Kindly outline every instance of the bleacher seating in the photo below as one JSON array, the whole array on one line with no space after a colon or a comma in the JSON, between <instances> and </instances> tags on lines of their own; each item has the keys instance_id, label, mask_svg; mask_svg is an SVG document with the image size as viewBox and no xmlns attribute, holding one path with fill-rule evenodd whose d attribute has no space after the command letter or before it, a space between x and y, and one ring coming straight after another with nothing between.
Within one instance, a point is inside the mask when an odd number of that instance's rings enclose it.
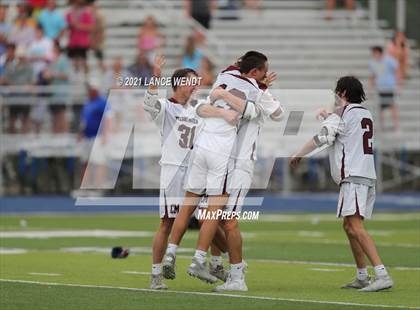
<instances>
[{"instance_id":1,"label":"bleacher seating","mask_svg":"<svg viewBox=\"0 0 420 310\"><path fill-rule=\"evenodd\" d=\"M351 17L345 10L335 10L332 21L325 20L324 0L263 0L261 10L255 11L240 9L233 11L217 10L212 23L212 29L207 32L208 46L205 52L216 65L216 70L220 70L248 50L259 50L267 54L270 60L270 70L278 72L278 79L273 86L280 98L289 110L313 111L314 100L320 105L324 99L326 105L332 102L332 92L327 92L333 88L337 77L348 74L353 74L361 78L367 89L368 71L368 63L370 59L370 46L375 45L384 45L390 37L392 31L386 30L386 23L382 21L368 21L366 9L358 8ZM131 63L137 53L137 37L138 31L145 17L153 14L167 40L162 52L167 58L164 75L169 76L178 65L186 38L196 24L190 19L186 19L182 0L99 0L98 3L105 17L106 23L105 61L110 66L114 57L121 56L125 65ZM398 133L387 131L385 135L381 130L377 130L378 144L384 150L402 149L420 151L420 141L418 137L420 130L420 111L419 107L420 91L420 72L418 64L419 54L414 42L411 42L409 78L403 84L398 94L397 101L400 107L401 129ZM273 155L274 149L281 149L284 154L290 154L299 144L312 135L317 123L316 119L309 112L301 125L301 133L296 137L281 137L285 126L285 122L281 125L269 123L265 126L260 145L261 152L268 156ZM21 137L7 135L3 137L2 148L16 151L21 147L30 148L33 152L33 144L27 143L36 139L41 139L43 147L51 141L52 148L47 148L50 152L54 153L54 145L58 145L55 152L63 152L65 158L70 152L58 141L62 138L52 139L49 135ZM94 59L90 56L91 74L100 78L101 74ZM315 90L316 101L306 93L306 97L299 97L299 90L311 90ZM374 93L369 92L369 105L373 110L378 111ZM72 80L79 93L83 87L81 79L76 75ZM74 135L64 135L62 140L74 145L77 143ZM150 144L159 146L155 135L150 135ZM58 1L64 7L66 1ZM323 89L321 96L316 92ZM158 147L152 147L156 151L158 156ZM15 3L13 0L4 2ZM235 19L225 17L229 15Z\"/></svg>"}]
</instances>

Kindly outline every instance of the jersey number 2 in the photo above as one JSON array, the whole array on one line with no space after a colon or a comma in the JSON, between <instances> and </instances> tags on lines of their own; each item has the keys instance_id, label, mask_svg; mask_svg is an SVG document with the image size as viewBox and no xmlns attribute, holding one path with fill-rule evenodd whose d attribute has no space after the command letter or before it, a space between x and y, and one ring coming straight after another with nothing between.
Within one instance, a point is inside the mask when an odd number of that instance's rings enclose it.
<instances>
[{"instance_id":1,"label":"jersey number 2","mask_svg":"<svg viewBox=\"0 0 420 310\"><path fill-rule=\"evenodd\" d=\"M179 142L179 146L182 148L187 148L191 149L192 148L194 139L196 126L190 127L187 126L182 124L178 127L178 131L182 132L181 133Z\"/></svg>"},{"instance_id":2,"label":"jersey number 2","mask_svg":"<svg viewBox=\"0 0 420 310\"><path fill-rule=\"evenodd\" d=\"M361 125L362 129L369 129L363 133L363 146L364 154L373 154L372 142L371 140L373 136L373 123L371 119L369 118L363 118L361 122Z\"/></svg>"}]
</instances>

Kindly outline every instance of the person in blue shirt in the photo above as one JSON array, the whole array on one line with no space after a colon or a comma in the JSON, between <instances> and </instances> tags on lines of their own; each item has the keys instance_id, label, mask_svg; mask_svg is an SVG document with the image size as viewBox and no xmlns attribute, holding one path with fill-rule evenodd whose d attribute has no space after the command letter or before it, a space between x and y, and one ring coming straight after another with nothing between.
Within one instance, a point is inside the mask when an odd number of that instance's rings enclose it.
<instances>
[{"instance_id":1,"label":"person in blue shirt","mask_svg":"<svg viewBox=\"0 0 420 310\"><path fill-rule=\"evenodd\" d=\"M99 90L100 86L98 81L94 80L90 80L87 85L88 91L88 98L84 104L81 116L81 127L80 138L82 138L82 160L87 163L82 182L82 188L100 189L103 188L104 183L106 180L107 169L106 142L102 133L104 125L102 125L102 119L106 110L106 99L100 95Z\"/></svg>"},{"instance_id":2,"label":"person in blue shirt","mask_svg":"<svg viewBox=\"0 0 420 310\"><path fill-rule=\"evenodd\" d=\"M41 11L38 17L38 22L42 27L46 36L53 40L59 39L62 35L67 26L66 21L62 13L57 9L56 4L56 0L49 0L46 8Z\"/></svg>"},{"instance_id":3,"label":"person in blue shirt","mask_svg":"<svg viewBox=\"0 0 420 310\"><path fill-rule=\"evenodd\" d=\"M182 59L181 67L188 68L192 69L196 71L200 71L201 63L203 56L202 52L198 49L196 47L195 40L193 36L189 36L186 41L185 49L183 54Z\"/></svg>"},{"instance_id":4,"label":"person in blue shirt","mask_svg":"<svg viewBox=\"0 0 420 310\"><path fill-rule=\"evenodd\" d=\"M94 138L98 135L103 115L105 111L106 107L106 99L100 95L99 90L99 85L94 81L88 81L88 98L84 105L82 112L82 133L84 137L90 139Z\"/></svg>"},{"instance_id":5,"label":"person in blue shirt","mask_svg":"<svg viewBox=\"0 0 420 310\"><path fill-rule=\"evenodd\" d=\"M384 121L384 110L389 108L391 111L394 129L398 131L399 125L399 114L397 106L396 106L394 97L399 83L398 76L398 63L396 59L389 55L384 54L382 46L374 46L372 49L372 59L369 64L370 78L370 85L375 88L378 93L380 102L380 110L381 124L383 127Z\"/></svg>"}]
</instances>

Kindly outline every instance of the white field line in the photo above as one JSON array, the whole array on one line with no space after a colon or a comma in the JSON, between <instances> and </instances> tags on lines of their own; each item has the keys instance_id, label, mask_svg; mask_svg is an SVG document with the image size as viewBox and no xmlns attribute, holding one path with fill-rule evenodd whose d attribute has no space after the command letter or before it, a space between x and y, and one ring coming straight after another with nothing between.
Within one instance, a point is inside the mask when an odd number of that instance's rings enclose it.
<instances>
[{"instance_id":1,"label":"white field line","mask_svg":"<svg viewBox=\"0 0 420 310\"><path fill-rule=\"evenodd\" d=\"M112 230L63 230L29 231L0 231L0 239L5 238L45 239L54 238L80 238L84 237L89 238L111 238L134 237L153 237L156 232L148 231L134 231ZM324 236L324 233L319 231L282 231L277 233L282 235L286 234L297 235L301 237L319 238ZM420 244L401 243L377 242L377 245L387 247L418 248L420 248ZM311 243L334 244L346 244L348 242L325 239L321 239L317 240L307 240L305 241ZM258 233L248 232L243 232L242 236L247 239L254 238L262 234L269 233L264 231L263 231ZM192 235L186 235L183 239L195 239L196 237ZM383 235L383 230L378 232ZM272 235L271 231L268 235ZM379 231L374 231L374 234Z\"/></svg>"},{"instance_id":2,"label":"white field line","mask_svg":"<svg viewBox=\"0 0 420 310\"><path fill-rule=\"evenodd\" d=\"M30 272L27 274L32 275L48 276L60 276L63 274L53 273L48 273L34 272Z\"/></svg>"},{"instance_id":3,"label":"white field line","mask_svg":"<svg viewBox=\"0 0 420 310\"><path fill-rule=\"evenodd\" d=\"M354 306L378 308L395 308L416 309L420 309L420 308L401 305L392 305L370 304L354 303L348 302L328 301L304 299L300 299L276 297L271 297L247 295L239 295L219 293L196 292L190 291L157 290L126 287L119 287L99 285L90 285L71 283L60 283L48 282L32 281L13 279L0 279L0 282L31 284L55 286L76 287L87 288L113 289L117 290L136 291L165 294L172 294L191 295L232 298L257 300L278 301L302 303L323 304L327 304L347 306Z\"/></svg>"},{"instance_id":4,"label":"white field line","mask_svg":"<svg viewBox=\"0 0 420 310\"><path fill-rule=\"evenodd\" d=\"M69 253L110 253L110 247L68 247L66 248L60 248L59 250L60 252ZM150 247L131 247L129 248L130 254L151 254L152 252L152 248ZM179 248L178 247L177 252L182 253L194 253L195 249L191 248Z\"/></svg>"},{"instance_id":5,"label":"white field line","mask_svg":"<svg viewBox=\"0 0 420 310\"><path fill-rule=\"evenodd\" d=\"M306 243L317 244L317 243L324 244L329 244L348 245L348 241L333 240L326 238L321 238L325 236L325 233L318 231L304 231L302 230L298 231L283 230L274 233L270 231L260 231L257 233L255 233L257 237L263 238L265 235L270 236L278 235L282 237L286 237L289 236L294 237L299 236L297 237L309 238L305 240L298 240ZM404 243L382 242L376 242L376 245L387 247L415 248L420 248L420 243ZM385 236L387 237L393 235L393 231L369 230L369 233L374 236ZM416 230L413 230L414 233L420 233Z\"/></svg>"},{"instance_id":6,"label":"white field line","mask_svg":"<svg viewBox=\"0 0 420 310\"><path fill-rule=\"evenodd\" d=\"M246 261L253 262L265 263L284 264L289 264L308 265L329 266L333 266L346 267L355 268L355 264L345 263L324 262L310 261L283 260L269 259L247 259L245 258ZM403 270L420 271L420 267L395 266L387 266L387 268L399 270ZM191 256L177 255L177 258L187 259L191 259L192 257Z\"/></svg>"},{"instance_id":7,"label":"white field line","mask_svg":"<svg viewBox=\"0 0 420 310\"><path fill-rule=\"evenodd\" d=\"M27 249L19 248L4 248L0 247L0 255L13 254L24 254L28 252L28 250Z\"/></svg>"},{"instance_id":8,"label":"white field line","mask_svg":"<svg viewBox=\"0 0 420 310\"><path fill-rule=\"evenodd\" d=\"M45 231L0 231L0 238L26 238L31 239L38 238L42 239L53 238L62 238L85 237L108 238L127 237L153 237L154 233L150 231L133 231L111 230L47 230Z\"/></svg>"},{"instance_id":9,"label":"white field line","mask_svg":"<svg viewBox=\"0 0 420 310\"><path fill-rule=\"evenodd\" d=\"M334 221L339 223L341 221L333 214L283 214L273 213L271 214L263 214L259 216L259 221L268 222L309 222L315 225L319 224L321 222L329 222ZM420 213L417 212L407 213L378 213L373 215L373 221L407 221L420 220Z\"/></svg>"},{"instance_id":10,"label":"white field line","mask_svg":"<svg viewBox=\"0 0 420 310\"><path fill-rule=\"evenodd\" d=\"M147 276L151 274L150 272L146 272L132 271L122 271L121 273L125 274L140 275L147 275Z\"/></svg>"},{"instance_id":11,"label":"white field line","mask_svg":"<svg viewBox=\"0 0 420 310\"><path fill-rule=\"evenodd\" d=\"M15 231L0 231L0 239L13 238L39 239L60 238L80 238L84 237L89 238L110 238L133 237L154 237L155 232L151 231L143 231L121 230L39 230L26 230L24 231L20 230ZM247 238L254 238L256 235L256 233L250 232L244 232L242 235ZM192 235L186 235L184 239L195 239L196 237Z\"/></svg>"},{"instance_id":12,"label":"white field line","mask_svg":"<svg viewBox=\"0 0 420 310\"><path fill-rule=\"evenodd\" d=\"M410 248L420 248L420 244L404 243L398 243L380 242L376 242L377 247L378 246L387 247L391 247ZM316 243L327 244L331 244L348 245L348 241L342 241L323 239L319 239L321 240L309 240L305 242L316 244Z\"/></svg>"},{"instance_id":13,"label":"white field line","mask_svg":"<svg viewBox=\"0 0 420 310\"><path fill-rule=\"evenodd\" d=\"M340 272L345 270L343 269L335 269L319 268L308 268L308 270L323 272Z\"/></svg>"},{"instance_id":14,"label":"white field line","mask_svg":"<svg viewBox=\"0 0 420 310\"><path fill-rule=\"evenodd\" d=\"M246 259L247 261L264 263L287 264L302 264L307 265L330 266L336 266L349 267L354 268L355 264L345 263L324 262L312 261L282 260L272 259L250 259ZM103 247L75 247L73 248L62 248L58 250L58 252L73 253L109 253L111 248ZM15 248L11 249L5 248L0 248L0 255L5 254L25 254L31 252L57 252L57 250L51 250L45 251L34 249L23 249ZM145 247L136 247L130 248L131 254L151 254L151 248ZM398 266L387 267L389 268L399 270L403 270L420 271L420 267ZM193 253L195 249L189 248L178 248L177 253ZM192 256L181 255L177 255L178 258L185 259L191 259Z\"/></svg>"}]
</instances>

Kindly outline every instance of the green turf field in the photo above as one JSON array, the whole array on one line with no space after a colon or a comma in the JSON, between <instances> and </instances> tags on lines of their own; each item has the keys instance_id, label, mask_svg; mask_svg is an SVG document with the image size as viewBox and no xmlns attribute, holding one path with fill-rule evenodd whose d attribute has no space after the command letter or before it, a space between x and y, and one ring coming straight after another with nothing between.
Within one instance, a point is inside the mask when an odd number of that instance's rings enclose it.
<instances>
[{"instance_id":1,"label":"green turf field","mask_svg":"<svg viewBox=\"0 0 420 310\"><path fill-rule=\"evenodd\" d=\"M420 308L420 213L377 213L374 220L367 223L367 227L377 242L381 254L396 284L392 290L375 293L360 293L356 291L339 289L340 285L352 279L355 272L352 263L352 257L340 224L333 215L315 214L263 215L258 221L241 222L241 228L244 234L244 255L248 263L247 282L249 289L248 293L216 294L211 292L212 286L188 277L186 270L196 242L196 231L189 231L184 239L177 263L177 280L166 282L171 290L164 292L149 291L150 249L153 233L159 222L155 215L138 214L116 215L84 215L2 216L0 222L0 309L188 309L327 309L397 308ZM112 260L109 255L110 248L117 245L129 247L133 251L126 260Z\"/></svg>"}]
</instances>

